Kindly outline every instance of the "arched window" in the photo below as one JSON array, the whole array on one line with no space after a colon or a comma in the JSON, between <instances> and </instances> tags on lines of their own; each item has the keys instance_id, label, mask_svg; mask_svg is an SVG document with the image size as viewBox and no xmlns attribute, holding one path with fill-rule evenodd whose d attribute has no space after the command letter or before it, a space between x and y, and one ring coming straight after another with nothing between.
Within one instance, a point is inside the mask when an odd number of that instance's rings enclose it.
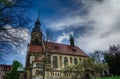
<instances>
[{"instance_id":1,"label":"arched window","mask_svg":"<svg viewBox=\"0 0 120 79\"><path fill-rule=\"evenodd\" d=\"M77 62L77 58L74 58L74 64L77 65L78 61Z\"/></svg>"},{"instance_id":2,"label":"arched window","mask_svg":"<svg viewBox=\"0 0 120 79\"><path fill-rule=\"evenodd\" d=\"M60 68L62 68L62 56L60 56Z\"/></svg>"},{"instance_id":3,"label":"arched window","mask_svg":"<svg viewBox=\"0 0 120 79\"><path fill-rule=\"evenodd\" d=\"M54 76L54 73L51 74Z\"/></svg>"},{"instance_id":4,"label":"arched window","mask_svg":"<svg viewBox=\"0 0 120 79\"><path fill-rule=\"evenodd\" d=\"M72 63L72 57L70 57L70 63Z\"/></svg>"},{"instance_id":5,"label":"arched window","mask_svg":"<svg viewBox=\"0 0 120 79\"><path fill-rule=\"evenodd\" d=\"M66 57L64 57L64 67L66 67L68 63L68 58Z\"/></svg>"},{"instance_id":6,"label":"arched window","mask_svg":"<svg viewBox=\"0 0 120 79\"><path fill-rule=\"evenodd\" d=\"M50 53L47 53L47 58L49 65L51 62L51 57Z\"/></svg>"},{"instance_id":7,"label":"arched window","mask_svg":"<svg viewBox=\"0 0 120 79\"><path fill-rule=\"evenodd\" d=\"M39 71L39 73L42 77L43 75L43 71Z\"/></svg>"},{"instance_id":8,"label":"arched window","mask_svg":"<svg viewBox=\"0 0 120 79\"><path fill-rule=\"evenodd\" d=\"M58 75L59 77L59 72Z\"/></svg>"},{"instance_id":9,"label":"arched window","mask_svg":"<svg viewBox=\"0 0 120 79\"><path fill-rule=\"evenodd\" d=\"M57 56L53 56L53 68L58 68L58 63Z\"/></svg>"},{"instance_id":10,"label":"arched window","mask_svg":"<svg viewBox=\"0 0 120 79\"><path fill-rule=\"evenodd\" d=\"M82 61L81 57L80 59L79 57L79 61Z\"/></svg>"},{"instance_id":11,"label":"arched window","mask_svg":"<svg viewBox=\"0 0 120 79\"><path fill-rule=\"evenodd\" d=\"M55 73L55 76L57 76L57 73Z\"/></svg>"}]
</instances>

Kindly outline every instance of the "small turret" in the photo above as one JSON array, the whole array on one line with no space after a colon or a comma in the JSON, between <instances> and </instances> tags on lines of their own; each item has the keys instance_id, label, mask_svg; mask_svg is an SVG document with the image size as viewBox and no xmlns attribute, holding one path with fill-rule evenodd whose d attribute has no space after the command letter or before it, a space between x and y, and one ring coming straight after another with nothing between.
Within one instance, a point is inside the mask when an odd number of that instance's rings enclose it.
<instances>
[{"instance_id":1,"label":"small turret","mask_svg":"<svg viewBox=\"0 0 120 79\"><path fill-rule=\"evenodd\" d=\"M70 45L73 46L74 46L74 39L72 35L70 33Z\"/></svg>"}]
</instances>

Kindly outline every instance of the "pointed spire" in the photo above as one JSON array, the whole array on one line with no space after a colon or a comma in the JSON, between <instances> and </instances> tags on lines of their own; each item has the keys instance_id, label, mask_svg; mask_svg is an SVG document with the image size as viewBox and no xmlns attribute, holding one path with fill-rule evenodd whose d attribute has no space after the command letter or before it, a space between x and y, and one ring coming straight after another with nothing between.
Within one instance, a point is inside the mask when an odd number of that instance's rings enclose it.
<instances>
[{"instance_id":1,"label":"pointed spire","mask_svg":"<svg viewBox=\"0 0 120 79\"><path fill-rule=\"evenodd\" d=\"M40 8L38 11L38 15L37 19L41 18L40 17Z\"/></svg>"},{"instance_id":2,"label":"pointed spire","mask_svg":"<svg viewBox=\"0 0 120 79\"><path fill-rule=\"evenodd\" d=\"M41 25L40 20L40 10L39 8L38 12L37 16L38 14L37 19L35 23L36 24L37 24Z\"/></svg>"},{"instance_id":3,"label":"pointed spire","mask_svg":"<svg viewBox=\"0 0 120 79\"><path fill-rule=\"evenodd\" d=\"M35 23L35 28L34 26L33 31L37 32L41 32L40 25L41 27L40 18L39 20L40 16L40 10L39 8L38 12L37 16L38 14L37 19Z\"/></svg>"}]
</instances>

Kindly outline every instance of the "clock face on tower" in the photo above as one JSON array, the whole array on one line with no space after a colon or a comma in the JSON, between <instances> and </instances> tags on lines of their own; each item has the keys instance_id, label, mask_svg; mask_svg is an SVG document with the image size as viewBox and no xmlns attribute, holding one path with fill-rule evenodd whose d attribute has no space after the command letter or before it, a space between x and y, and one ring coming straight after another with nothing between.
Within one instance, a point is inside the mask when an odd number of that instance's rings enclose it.
<instances>
[{"instance_id":1,"label":"clock face on tower","mask_svg":"<svg viewBox=\"0 0 120 79\"><path fill-rule=\"evenodd\" d=\"M31 44L36 45L40 45L41 47L42 43L42 33L38 33L34 32L32 33Z\"/></svg>"}]
</instances>

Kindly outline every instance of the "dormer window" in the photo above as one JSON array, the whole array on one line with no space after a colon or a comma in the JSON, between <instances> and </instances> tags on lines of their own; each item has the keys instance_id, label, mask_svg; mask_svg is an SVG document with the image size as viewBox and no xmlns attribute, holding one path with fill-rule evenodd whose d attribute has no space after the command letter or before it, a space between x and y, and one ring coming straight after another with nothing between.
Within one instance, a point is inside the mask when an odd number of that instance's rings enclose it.
<instances>
[{"instance_id":1,"label":"dormer window","mask_svg":"<svg viewBox=\"0 0 120 79\"><path fill-rule=\"evenodd\" d=\"M72 48L73 52L76 52L77 50L78 49Z\"/></svg>"},{"instance_id":2,"label":"dormer window","mask_svg":"<svg viewBox=\"0 0 120 79\"><path fill-rule=\"evenodd\" d=\"M56 49L60 48L58 46L54 46L55 50Z\"/></svg>"}]
</instances>

